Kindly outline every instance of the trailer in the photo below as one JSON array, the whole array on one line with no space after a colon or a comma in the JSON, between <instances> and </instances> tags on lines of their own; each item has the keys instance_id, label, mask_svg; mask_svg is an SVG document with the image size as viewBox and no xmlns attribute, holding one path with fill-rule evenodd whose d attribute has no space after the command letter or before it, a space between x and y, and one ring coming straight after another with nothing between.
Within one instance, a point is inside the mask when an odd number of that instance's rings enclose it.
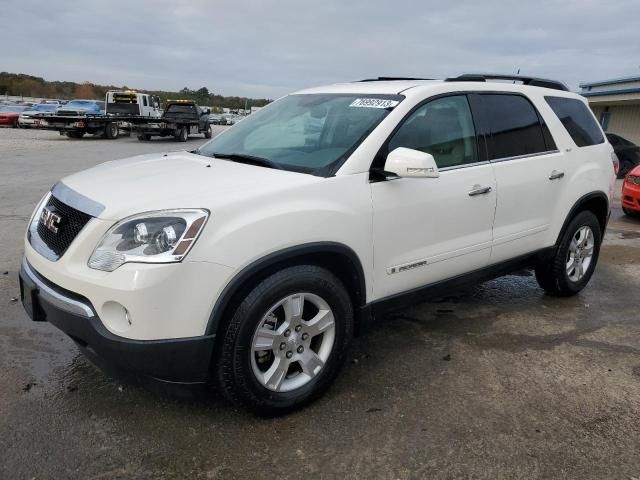
<instances>
[{"instance_id":1,"label":"trailer","mask_svg":"<svg viewBox=\"0 0 640 480\"><path fill-rule=\"evenodd\" d=\"M37 115L33 117L39 121L38 127L42 129L56 130L70 138L77 139L82 138L85 134L100 135L104 138L111 139L117 138L121 132L131 133L131 126L130 119L135 118L151 119L160 117L162 113L160 106L160 98L156 96L132 91L107 91L105 98L105 105L104 112L99 114L70 110L62 108L54 115Z\"/></svg>"},{"instance_id":2,"label":"trailer","mask_svg":"<svg viewBox=\"0 0 640 480\"><path fill-rule=\"evenodd\" d=\"M187 100L169 100L165 106L164 112L160 118L156 119L138 117L130 119L132 127L140 141L149 141L153 136L168 137L173 136L177 141L186 142L190 134L197 134L202 133L207 139L212 138L212 129L209 117L210 109L206 108L202 108L193 101Z\"/></svg>"}]
</instances>

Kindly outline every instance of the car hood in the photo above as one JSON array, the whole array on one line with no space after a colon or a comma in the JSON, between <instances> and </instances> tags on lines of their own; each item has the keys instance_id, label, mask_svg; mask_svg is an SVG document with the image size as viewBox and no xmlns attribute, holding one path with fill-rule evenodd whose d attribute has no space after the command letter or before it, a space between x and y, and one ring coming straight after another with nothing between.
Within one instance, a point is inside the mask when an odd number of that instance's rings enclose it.
<instances>
[{"instance_id":1,"label":"car hood","mask_svg":"<svg viewBox=\"0 0 640 480\"><path fill-rule=\"evenodd\" d=\"M126 159L108 162L64 178L61 183L83 196L105 207L98 217L103 219L118 220L137 213L156 210L183 208L205 208L213 210L229 203L254 199L257 206L261 196L272 192L298 187L322 181L321 177L216 159L186 152L147 154Z\"/></svg>"}]
</instances>

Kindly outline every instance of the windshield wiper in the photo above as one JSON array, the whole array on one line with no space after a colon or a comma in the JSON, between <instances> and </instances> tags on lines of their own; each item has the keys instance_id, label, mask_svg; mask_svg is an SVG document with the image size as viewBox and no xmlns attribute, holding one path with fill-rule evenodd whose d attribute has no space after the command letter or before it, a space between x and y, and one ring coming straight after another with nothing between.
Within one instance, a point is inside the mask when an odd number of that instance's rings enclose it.
<instances>
[{"instance_id":1,"label":"windshield wiper","mask_svg":"<svg viewBox=\"0 0 640 480\"><path fill-rule=\"evenodd\" d=\"M213 158L226 159L236 162L241 163L251 164L275 169L282 169L282 167L276 163L270 160L261 157L243 154L233 153L228 154L222 153L212 153Z\"/></svg>"}]
</instances>

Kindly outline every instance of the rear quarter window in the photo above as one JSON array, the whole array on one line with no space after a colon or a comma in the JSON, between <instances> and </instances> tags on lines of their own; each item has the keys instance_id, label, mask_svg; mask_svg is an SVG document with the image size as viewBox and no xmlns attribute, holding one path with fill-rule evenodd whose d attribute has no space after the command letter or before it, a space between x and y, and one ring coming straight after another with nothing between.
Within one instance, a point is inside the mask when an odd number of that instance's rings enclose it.
<instances>
[{"instance_id":1,"label":"rear quarter window","mask_svg":"<svg viewBox=\"0 0 640 480\"><path fill-rule=\"evenodd\" d=\"M553 97L547 96L545 100L557 116L577 146L582 147L604 143L604 136L590 110L581 100L561 97Z\"/></svg>"}]
</instances>

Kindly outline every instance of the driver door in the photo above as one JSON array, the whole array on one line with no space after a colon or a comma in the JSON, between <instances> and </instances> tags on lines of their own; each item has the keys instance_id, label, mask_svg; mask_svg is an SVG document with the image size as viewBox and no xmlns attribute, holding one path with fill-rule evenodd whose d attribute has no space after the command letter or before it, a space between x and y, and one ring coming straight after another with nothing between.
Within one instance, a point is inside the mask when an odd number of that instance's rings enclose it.
<instances>
[{"instance_id":1,"label":"driver door","mask_svg":"<svg viewBox=\"0 0 640 480\"><path fill-rule=\"evenodd\" d=\"M479 148L472 115L466 95L453 95L428 101L414 110L390 139L386 151L390 152L399 147L409 148L432 154L439 169L440 178L403 178L372 183L374 263L374 296L379 299L486 267L491 253L492 231L496 205L496 182L492 166L485 158L484 148Z\"/></svg>"}]
</instances>

